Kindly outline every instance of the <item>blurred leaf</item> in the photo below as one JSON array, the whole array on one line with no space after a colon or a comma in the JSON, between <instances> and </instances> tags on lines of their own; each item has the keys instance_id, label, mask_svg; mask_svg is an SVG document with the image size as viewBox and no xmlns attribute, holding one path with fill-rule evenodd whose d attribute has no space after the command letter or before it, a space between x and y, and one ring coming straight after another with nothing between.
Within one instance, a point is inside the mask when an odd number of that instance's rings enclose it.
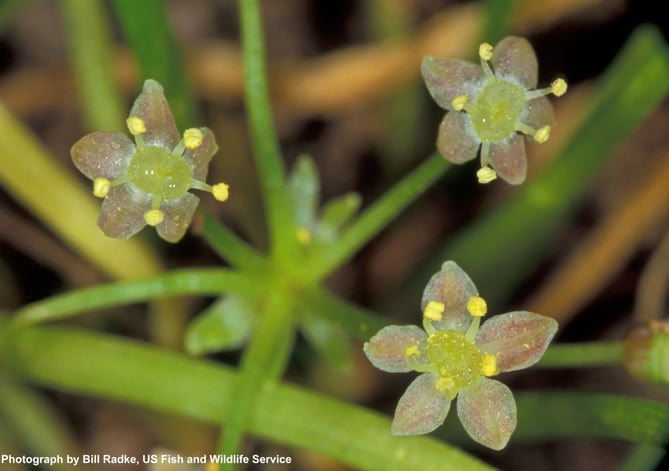
<instances>
[{"instance_id":1,"label":"blurred leaf","mask_svg":"<svg viewBox=\"0 0 669 471\"><path fill-rule=\"evenodd\" d=\"M238 296L231 295L217 300L210 306L199 314L188 326L185 339L185 350L192 355L199 355L242 347L251 336L254 311L244 299Z\"/></svg>"},{"instance_id":2,"label":"blurred leaf","mask_svg":"<svg viewBox=\"0 0 669 471\"><path fill-rule=\"evenodd\" d=\"M298 227L305 228L310 228L320 201L320 183L318 171L314 162L310 156L304 154L299 156L295 164L289 177L288 186L295 213L295 223Z\"/></svg>"},{"instance_id":3,"label":"blurred leaf","mask_svg":"<svg viewBox=\"0 0 669 471\"><path fill-rule=\"evenodd\" d=\"M317 238L325 242L331 242L335 240L343 226L355 216L361 205L361 199L359 195L353 192L332 199L325 204L321 211L321 215L317 230Z\"/></svg>"},{"instance_id":4,"label":"blurred leaf","mask_svg":"<svg viewBox=\"0 0 669 471\"><path fill-rule=\"evenodd\" d=\"M344 369L350 366L352 347L351 341L349 337L342 328L329 320L315 315L306 315L301 318L300 327L307 340L323 359L330 365L336 368Z\"/></svg>"}]
</instances>

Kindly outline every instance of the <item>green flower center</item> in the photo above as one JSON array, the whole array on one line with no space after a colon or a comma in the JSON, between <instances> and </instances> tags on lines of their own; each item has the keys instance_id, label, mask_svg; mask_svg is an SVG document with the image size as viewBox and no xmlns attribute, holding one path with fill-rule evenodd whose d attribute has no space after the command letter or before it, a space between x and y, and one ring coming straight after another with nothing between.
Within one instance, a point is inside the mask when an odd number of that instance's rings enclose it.
<instances>
[{"instance_id":1,"label":"green flower center","mask_svg":"<svg viewBox=\"0 0 669 471\"><path fill-rule=\"evenodd\" d=\"M445 330L436 332L429 336L426 349L427 357L438 373L450 385L449 389L459 390L473 384L482 374L481 370L485 356L475 344L466 338L464 334L456 331Z\"/></svg>"},{"instance_id":2,"label":"green flower center","mask_svg":"<svg viewBox=\"0 0 669 471\"><path fill-rule=\"evenodd\" d=\"M193 178L191 169L181 156L168 153L163 148L155 146L148 146L137 149L129 165L127 176L132 183L143 192L158 196L166 200L181 198L193 185Z\"/></svg>"},{"instance_id":3,"label":"green flower center","mask_svg":"<svg viewBox=\"0 0 669 471\"><path fill-rule=\"evenodd\" d=\"M484 142L495 142L504 140L516 131L516 125L525 107L526 101L525 92L523 88L513 83L492 76L483 87L473 103L467 109L471 116L473 128L478 138Z\"/></svg>"}]
</instances>

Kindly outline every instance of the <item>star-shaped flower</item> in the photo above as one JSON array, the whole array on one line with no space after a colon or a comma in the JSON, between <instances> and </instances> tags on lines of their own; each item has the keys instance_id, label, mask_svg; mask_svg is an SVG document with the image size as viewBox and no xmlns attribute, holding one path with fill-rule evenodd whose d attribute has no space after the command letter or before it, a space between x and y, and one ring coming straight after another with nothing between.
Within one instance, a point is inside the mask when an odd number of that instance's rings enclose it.
<instances>
[{"instance_id":1,"label":"star-shaped flower","mask_svg":"<svg viewBox=\"0 0 669 471\"><path fill-rule=\"evenodd\" d=\"M424 331L416 326L389 326L382 329L364 345L364 352L375 367L387 372L407 372L413 370L422 373L410 385L398 402L391 429L392 434L408 435L429 433L442 424L446 417L452 401L457 397L457 413L465 429L474 440L492 449L499 450L505 447L516 426L516 406L512 393L506 385L489 378L503 372L524 369L534 364L540 359L557 330L556 320L522 310L496 316L480 326L480 320L487 312L486 303L478 294L475 286L466 273L454 262L448 260L431 279L425 289L422 301Z\"/></svg>"},{"instance_id":2,"label":"star-shaped flower","mask_svg":"<svg viewBox=\"0 0 669 471\"><path fill-rule=\"evenodd\" d=\"M554 120L552 105L545 96L551 93L559 97L567 91L567 83L562 79L556 79L549 88L535 90L538 79L537 59L531 44L523 38L510 36L501 40L495 49L488 43L481 44L479 51L481 66L457 59L441 59L428 56L423 59L421 70L428 90L439 106L449 111L441 123L438 133L437 147L442 156L453 163L459 164L475 159L480 146L481 167L477 174L480 183L488 183L499 176L510 184L522 184L526 178L527 168L524 140L520 133L533 137L536 142L542 143L548 140Z\"/></svg>"},{"instance_id":3,"label":"star-shaped flower","mask_svg":"<svg viewBox=\"0 0 669 471\"><path fill-rule=\"evenodd\" d=\"M197 189L211 192L218 201L225 201L228 197L228 185L221 183L211 186L205 183L209 162L218 149L213 132L205 127L188 129L180 136L161 85L152 79L145 81L142 91L134 103L126 123L135 140L135 145L124 133L94 132L83 137L71 147L72 162L84 175L93 180L93 194L104 199L98 224L107 236L124 239L135 235L146 225L156 226L159 235L168 242L177 242L182 238L191 222L199 199L188 190Z\"/></svg>"}]
</instances>

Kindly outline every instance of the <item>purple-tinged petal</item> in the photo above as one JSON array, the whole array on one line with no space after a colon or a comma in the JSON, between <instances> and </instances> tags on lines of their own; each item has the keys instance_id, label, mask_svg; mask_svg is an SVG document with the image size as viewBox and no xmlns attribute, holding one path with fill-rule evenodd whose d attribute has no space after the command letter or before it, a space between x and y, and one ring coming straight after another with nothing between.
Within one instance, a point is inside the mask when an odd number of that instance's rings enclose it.
<instances>
[{"instance_id":1,"label":"purple-tinged petal","mask_svg":"<svg viewBox=\"0 0 669 471\"><path fill-rule=\"evenodd\" d=\"M182 197L175 200L167 200L162 203L160 207L164 214L163 220L156 228L160 237L169 242L175 243L179 241L185 234L191 222L199 202L199 198L191 193L187 193Z\"/></svg>"},{"instance_id":2,"label":"purple-tinged petal","mask_svg":"<svg viewBox=\"0 0 669 471\"><path fill-rule=\"evenodd\" d=\"M538 77L538 63L536 55L532 46L526 39L514 36L510 36L503 39L495 46L491 62L496 75L508 79L516 78L514 79L527 90L536 88Z\"/></svg>"},{"instance_id":3,"label":"purple-tinged petal","mask_svg":"<svg viewBox=\"0 0 669 471\"><path fill-rule=\"evenodd\" d=\"M419 352L425 352L425 343L427 339L426 333L418 327L413 325L406 326L387 326L382 329L370 339L370 341L365 343L363 347L364 352L372 364L380 370L393 373L398 372L407 372L413 370L408 361L406 354L407 347L414 345L418 348ZM414 358L417 362L422 363L426 361L424 354Z\"/></svg>"},{"instance_id":4,"label":"purple-tinged petal","mask_svg":"<svg viewBox=\"0 0 669 471\"><path fill-rule=\"evenodd\" d=\"M445 261L442 266L440 271L434 274L428 283L423 293L421 307L422 311L431 300L443 303L445 307L442 320L433 322L432 325L439 330L454 330L464 333L470 325L472 319L466 308L468 300L473 296L478 295L476 287L467 274L453 261Z\"/></svg>"},{"instance_id":5,"label":"purple-tinged petal","mask_svg":"<svg viewBox=\"0 0 669 471\"><path fill-rule=\"evenodd\" d=\"M425 434L434 430L443 423L448 413L451 401L447 399L443 392L438 391L435 386L436 377L428 373L419 376L412 382L398 402L391 428L391 433L395 435L410 435Z\"/></svg>"},{"instance_id":6,"label":"purple-tinged petal","mask_svg":"<svg viewBox=\"0 0 669 471\"><path fill-rule=\"evenodd\" d=\"M201 145L194 149L186 149L183 158L188 163L192 170L194 179L204 182L206 179L208 171L208 167L212 157L218 151L218 147L214 134L209 128L201 127L200 130L203 134L203 140Z\"/></svg>"},{"instance_id":7,"label":"purple-tinged petal","mask_svg":"<svg viewBox=\"0 0 669 471\"><path fill-rule=\"evenodd\" d=\"M453 111L447 113L441 123L438 131L437 148L440 154L447 160L456 164L460 164L472 160L476 157L480 143L469 131L471 127L471 119L469 114L460 112Z\"/></svg>"},{"instance_id":8,"label":"purple-tinged petal","mask_svg":"<svg viewBox=\"0 0 669 471\"><path fill-rule=\"evenodd\" d=\"M520 120L523 123L535 129L538 129L547 125L551 126L555 124L555 120L552 103L544 96L542 96L528 101L523 115Z\"/></svg>"},{"instance_id":9,"label":"purple-tinged petal","mask_svg":"<svg viewBox=\"0 0 669 471\"><path fill-rule=\"evenodd\" d=\"M151 196L138 190L131 183L127 183L122 185L112 188L102 204L101 211L98 221L99 226L107 236L122 239L126 239L138 233L146 224L144 217L144 213L151 208Z\"/></svg>"},{"instance_id":10,"label":"purple-tinged petal","mask_svg":"<svg viewBox=\"0 0 669 471\"><path fill-rule=\"evenodd\" d=\"M484 78L484 74L481 67L472 63L455 59L441 59L430 56L426 56L421 63L421 71L428 90L438 105L447 110L453 110L452 100L458 96L467 95L471 96L476 94Z\"/></svg>"},{"instance_id":11,"label":"purple-tinged petal","mask_svg":"<svg viewBox=\"0 0 669 471\"><path fill-rule=\"evenodd\" d=\"M475 385L461 391L457 400L457 410L458 416L464 428L473 440L485 446L495 450L501 450L506 446L517 425L517 415L516 404L511 391L508 387L497 381L482 377Z\"/></svg>"},{"instance_id":12,"label":"purple-tinged petal","mask_svg":"<svg viewBox=\"0 0 669 471\"><path fill-rule=\"evenodd\" d=\"M141 135L145 144L149 146L162 146L168 153L172 151L181 138L176 127L175 121L167 101L164 94L163 88L159 83L151 79L147 79L144 83L142 91L135 101L128 116L141 118L145 122L146 132Z\"/></svg>"},{"instance_id":13,"label":"purple-tinged petal","mask_svg":"<svg viewBox=\"0 0 669 471\"><path fill-rule=\"evenodd\" d=\"M127 136L121 133L99 132L93 132L83 137L74 144L71 149L71 155L74 165L85 175L90 179L105 178L112 180L124 174L135 151L134 145Z\"/></svg>"},{"instance_id":14,"label":"purple-tinged petal","mask_svg":"<svg viewBox=\"0 0 669 471\"><path fill-rule=\"evenodd\" d=\"M476 336L475 342L485 353L497 355L497 366L500 371L512 371L526 368L536 363L543 355L550 342L556 333L559 326L554 319L525 311L518 311L496 316L483 323Z\"/></svg>"},{"instance_id":15,"label":"purple-tinged petal","mask_svg":"<svg viewBox=\"0 0 669 471\"><path fill-rule=\"evenodd\" d=\"M511 184L516 185L522 184L525 181L527 172L527 163L524 138L519 134L515 133L512 137L500 143L492 143L490 147L489 156L490 163L500 178Z\"/></svg>"}]
</instances>

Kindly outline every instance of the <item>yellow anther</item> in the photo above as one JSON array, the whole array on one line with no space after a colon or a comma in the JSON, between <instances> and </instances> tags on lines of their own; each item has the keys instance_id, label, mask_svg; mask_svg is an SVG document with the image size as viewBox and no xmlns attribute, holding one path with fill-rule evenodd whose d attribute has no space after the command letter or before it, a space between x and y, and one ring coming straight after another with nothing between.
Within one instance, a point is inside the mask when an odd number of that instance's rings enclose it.
<instances>
[{"instance_id":1,"label":"yellow anther","mask_svg":"<svg viewBox=\"0 0 669 471\"><path fill-rule=\"evenodd\" d=\"M101 198L106 197L111 187L111 183L108 179L104 178L95 178L93 184L93 193L96 197Z\"/></svg>"},{"instance_id":2,"label":"yellow anther","mask_svg":"<svg viewBox=\"0 0 669 471\"><path fill-rule=\"evenodd\" d=\"M138 117L130 117L126 119L126 124L131 134L135 136L142 134L146 132L146 128L144 120Z\"/></svg>"},{"instance_id":3,"label":"yellow anther","mask_svg":"<svg viewBox=\"0 0 669 471\"><path fill-rule=\"evenodd\" d=\"M475 317L480 317L484 316L487 312L487 305L485 300L482 297L474 295L476 296L472 296L468 299L466 307L468 312Z\"/></svg>"},{"instance_id":4,"label":"yellow anther","mask_svg":"<svg viewBox=\"0 0 669 471\"><path fill-rule=\"evenodd\" d=\"M567 90L568 86L565 80L561 78L558 78L551 83L551 91L555 96L559 97L565 94Z\"/></svg>"},{"instance_id":5,"label":"yellow anther","mask_svg":"<svg viewBox=\"0 0 669 471\"><path fill-rule=\"evenodd\" d=\"M468 96L466 95L462 95L454 98L451 103L453 107L456 111L462 111L468 102Z\"/></svg>"},{"instance_id":6,"label":"yellow anther","mask_svg":"<svg viewBox=\"0 0 669 471\"><path fill-rule=\"evenodd\" d=\"M312 239L311 233L308 229L304 227L301 227L296 230L296 237L298 241L299 245L306 246L310 244Z\"/></svg>"},{"instance_id":7,"label":"yellow anther","mask_svg":"<svg viewBox=\"0 0 669 471\"><path fill-rule=\"evenodd\" d=\"M184 144L187 149L194 149L198 147L202 144L204 136L201 130L197 128L190 128L185 130L183 134Z\"/></svg>"},{"instance_id":8,"label":"yellow anther","mask_svg":"<svg viewBox=\"0 0 669 471\"><path fill-rule=\"evenodd\" d=\"M493 55L493 46L486 42L483 42L479 47L479 55L481 59L485 61L489 61L492 59Z\"/></svg>"},{"instance_id":9,"label":"yellow anther","mask_svg":"<svg viewBox=\"0 0 669 471\"><path fill-rule=\"evenodd\" d=\"M439 321L442 319L442 315L445 309L445 305L443 303L435 301L430 301L426 306L424 310L424 317L431 320L435 321Z\"/></svg>"},{"instance_id":10,"label":"yellow anther","mask_svg":"<svg viewBox=\"0 0 669 471\"><path fill-rule=\"evenodd\" d=\"M549 125L546 125L538 129L534 135L534 140L538 143L544 143L549 139L550 135L550 129L551 129Z\"/></svg>"},{"instance_id":11,"label":"yellow anther","mask_svg":"<svg viewBox=\"0 0 669 471\"><path fill-rule=\"evenodd\" d=\"M476 174L478 179L478 182L482 184L486 184L491 182L497 178L496 172L492 168L485 166L478 170Z\"/></svg>"},{"instance_id":12,"label":"yellow anther","mask_svg":"<svg viewBox=\"0 0 669 471\"><path fill-rule=\"evenodd\" d=\"M496 375L499 371L497 367L496 360L496 355L485 354L485 355L482 361L481 368L481 372L484 376L488 377Z\"/></svg>"},{"instance_id":13,"label":"yellow anther","mask_svg":"<svg viewBox=\"0 0 669 471\"><path fill-rule=\"evenodd\" d=\"M219 183L212 186L212 194L216 200L221 201L221 202L226 201L229 197L229 185L223 183Z\"/></svg>"},{"instance_id":14,"label":"yellow anther","mask_svg":"<svg viewBox=\"0 0 669 471\"><path fill-rule=\"evenodd\" d=\"M452 389L455 385L454 380L449 377L445 377L443 376L436 380L435 384L435 388L436 390L441 392L445 392Z\"/></svg>"},{"instance_id":15,"label":"yellow anther","mask_svg":"<svg viewBox=\"0 0 669 471\"><path fill-rule=\"evenodd\" d=\"M161 210L157 209L152 209L144 212L144 218L146 223L151 226L156 226L160 224L163 220L164 214Z\"/></svg>"},{"instance_id":16,"label":"yellow anther","mask_svg":"<svg viewBox=\"0 0 669 471\"><path fill-rule=\"evenodd\" d=\"M410 345L406 348L404 353L405 357L410 358L410 357L419 356L420 353L417 346L412 344L413 345Z\"/></svg>"}]
</instances>

